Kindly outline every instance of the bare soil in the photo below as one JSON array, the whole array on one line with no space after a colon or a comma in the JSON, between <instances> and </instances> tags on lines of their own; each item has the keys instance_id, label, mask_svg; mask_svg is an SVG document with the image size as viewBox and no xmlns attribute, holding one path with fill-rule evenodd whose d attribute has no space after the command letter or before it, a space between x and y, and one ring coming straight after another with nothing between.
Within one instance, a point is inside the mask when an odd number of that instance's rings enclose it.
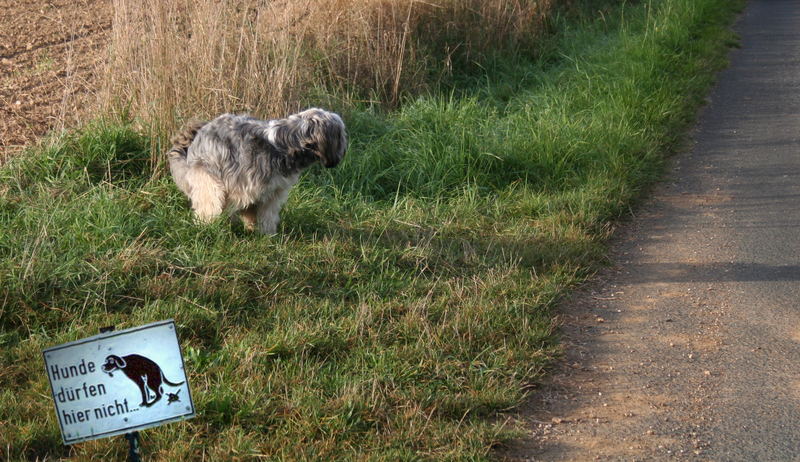
<instances>
[{"instance_id":1,"label":"bare soil","mask_svg":"<svg viewBox=\"0 0 800 462\"><path fill-rule=\"evenodd\" d=\"M101 80L102 65L107 56L113 11L110 0L0 0L0 160L24 147L51 129L59 129L76 121L90 106Z\"/></svg>"}]
</instances>

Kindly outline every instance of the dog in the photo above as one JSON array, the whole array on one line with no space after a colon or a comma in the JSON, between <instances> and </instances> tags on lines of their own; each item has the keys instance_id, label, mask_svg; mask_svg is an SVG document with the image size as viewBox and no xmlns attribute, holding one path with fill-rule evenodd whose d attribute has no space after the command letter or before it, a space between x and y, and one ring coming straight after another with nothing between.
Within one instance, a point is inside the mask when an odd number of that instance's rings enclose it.
<instances>
[{"instance_id":1,"label":"dog","mask_svg":"<svg viewBox=\"0 0 800 462\"><path fill-rule=\"evenodd\" d=\"M113 372L119 370L123 372L126 376L136 384L140 391L142 398L141 406L149 407L159 401L163 395L163 383L174 387L182 385L185 382L174 383L168 380L164 375L162 370L158 364L148 358L136 354L132 354L121 357L116 355L107 355L105 362L101 367L102 371L113 377Z\"/></svg>"},{"instance_id":2,"label":"dog","mask_svg":"<svg viewBox=\"0 0 800 462\"><path fill-rule=\"evenodd\" d=\"M207 223L226 212L235 220L239 219L248 230L258 229L263 234L276 234L281 209L288 197L289 190L298 180L300 173L315 162L321 162L326 168L333 168L341 162L347 150L348 141L344 123L338 114L317 108L312 108L282 119L262 120L246 115L224 114L208 122L191 121L172 140L173 145L168 155L171 174L177 186L191 200L191 206L198 221Z\"/></svg>"}]
</instances>

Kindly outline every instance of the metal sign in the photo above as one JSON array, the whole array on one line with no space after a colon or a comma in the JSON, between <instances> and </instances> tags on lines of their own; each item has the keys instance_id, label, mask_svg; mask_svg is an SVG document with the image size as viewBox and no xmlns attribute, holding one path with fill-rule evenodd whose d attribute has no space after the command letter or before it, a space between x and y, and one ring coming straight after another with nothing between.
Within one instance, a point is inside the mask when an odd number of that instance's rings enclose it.
<instances>
[{"instance_id":1,"label":"metal sign","mask_svg":"<svg viewBox=\"0 0 800 462\"><path fill-rule=\"evenodd\" d=\"M109 332L43 350L44 359L64 443L69 444L126 433L193 417L195 412L178 340L174 320L167 320L129 329Z\"/></svg>"}]
</instances>

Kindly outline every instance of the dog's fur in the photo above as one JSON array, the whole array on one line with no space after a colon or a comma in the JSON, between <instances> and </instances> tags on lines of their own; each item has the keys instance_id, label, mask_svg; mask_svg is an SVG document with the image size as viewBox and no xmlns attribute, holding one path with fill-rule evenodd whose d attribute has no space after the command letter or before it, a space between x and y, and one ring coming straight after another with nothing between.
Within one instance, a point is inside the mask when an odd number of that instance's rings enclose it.
<instances>
[{"instance_id":1,"label":"dog's fur","mask_svg":"<svg viewBox=\"0 0 800 462\"><path fill-rule=\"evenodd\" d=\"M302 170L317 161L329 168L336 167L347 151L347 137L344 124L339 115L317 108L312 108L283 119L264 121L245 115L224 114L209 122L192 121L172 140L174 144L168 155L171 173L178 187L189 197L197 219L207 223L226 211L234 218L238 217L248 229L258 228L264 234L276 233L281 208L287 199L289 190L297 181Z\"/></svg>"}]
</instances>

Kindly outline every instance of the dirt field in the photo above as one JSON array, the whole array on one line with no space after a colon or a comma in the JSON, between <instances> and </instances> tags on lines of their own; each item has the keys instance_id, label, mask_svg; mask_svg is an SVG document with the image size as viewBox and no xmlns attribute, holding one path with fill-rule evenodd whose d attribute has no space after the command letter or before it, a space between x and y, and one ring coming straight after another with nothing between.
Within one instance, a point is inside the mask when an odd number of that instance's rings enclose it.
<instances>
[{"instance_id":1,"label":"dirt field","mask_svg":"<svg viewBox=\"0 0 800 462\"><path fill-rule=\"evenodd\" d=\"M75 121L76 115L86 110L101 80L102 63L106 57L112 17L111 0L0 0L0 159L19 150L49 130L61 128Z\"/></svg>"}]
</instances>

